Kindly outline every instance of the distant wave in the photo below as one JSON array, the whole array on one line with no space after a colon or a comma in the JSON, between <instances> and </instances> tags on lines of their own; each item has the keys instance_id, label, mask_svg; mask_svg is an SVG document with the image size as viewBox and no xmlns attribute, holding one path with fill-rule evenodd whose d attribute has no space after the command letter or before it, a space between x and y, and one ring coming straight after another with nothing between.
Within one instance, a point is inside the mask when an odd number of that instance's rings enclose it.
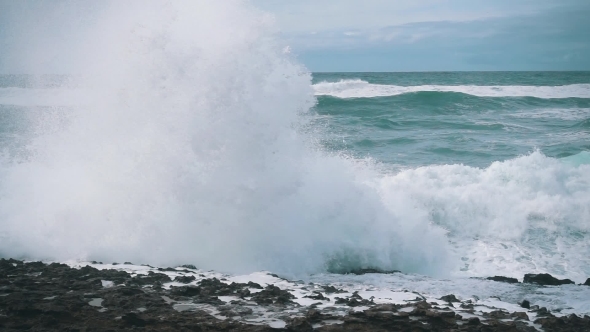
<instances>
[{"instance_id":1,"label":"distant wave","mask_svg":"<svg viewBox=\"0 0 590 332\"><path fill-rule=\"evenodd\" d=\"M410 93L423 92L451 92L462 93L482 97L531 97L547 99L570 98L590 98L590 84L577 84L558 86L492 86L458 85L454 86L440 85L405 86L374 84L358 79L352 80L342 80L338 82L321 82L313 85L316 96L331 96L344 99L349 98L369 98L393 96Z\"/></svg>"}]
</instances>

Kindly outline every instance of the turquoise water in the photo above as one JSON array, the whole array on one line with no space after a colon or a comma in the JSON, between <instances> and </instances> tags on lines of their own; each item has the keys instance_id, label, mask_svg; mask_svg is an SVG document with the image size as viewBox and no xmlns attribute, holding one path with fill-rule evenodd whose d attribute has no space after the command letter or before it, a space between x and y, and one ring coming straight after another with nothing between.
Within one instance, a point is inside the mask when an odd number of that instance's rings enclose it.
<instances>
[{"instance_id":1,"label":"turquoise water","mask_svg":"<svg viewBox=\"0 0 590 332\"><path fill-rule=\"evenodd\" d=\"M326 94L318 95L315 110L319 116L316 123L326 128L323 144L330 149L349 153L358 158L369 157L393 167L411 167L435 164L460 164L482 167L496 161L511 159L538 149L547 156L558 158L568 157L590 149L590 72L443 72L439 73L314 73L313 78L316 90ZM437 86L449 91L415 91L397 94L397 89L418 86Z\"/></svg>"},{"instance_id":2,"label":"turquoise water","mask_svg":"<svg viewBox=\"0 0 590 332\"><path fill-rule=\"evenodd\" d=\"M495 161L507 160L539 150L548 157L563 158L590 150L590 72L437 72L433 73L314 73L312 82L316 90L317 103L312 109L314 129L323 147L328 150L341 152L359 158L371 158L387 167L398 168L422 166L436 164L461 164L479 167L484 167ZM31 104L43 90L45 95L51 95L53 88L67 86L68 76L51 75L32 77L21 75L0 75L0 142L6 147L14 146L27 130L31 113L47 113L64 107ZM30 96L35 91L35 99Z\"/></svg>"}]
</instances>

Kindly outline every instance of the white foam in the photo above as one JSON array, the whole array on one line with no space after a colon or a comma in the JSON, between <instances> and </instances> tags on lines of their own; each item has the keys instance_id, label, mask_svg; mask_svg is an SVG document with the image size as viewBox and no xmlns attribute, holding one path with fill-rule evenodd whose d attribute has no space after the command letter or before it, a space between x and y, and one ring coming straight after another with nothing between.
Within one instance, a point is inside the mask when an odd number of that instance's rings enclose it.
<instances>
[{"instance_id":1,"label":"white foam","mask_svg":"<svg viewBox=\"0 0 590 332\"><path fill-rule=\"evenodd\" d=\"M315 94L318 96L331 96L339 98L368 98L393 96L410 93L423 92L457 92L482 97L533 97L546 99L563 98L590 98L590 84L575 84L559 86L491 86L469 85L436 85L402 86L394 85L374 84L358 79L351 80L341 80L337 82L321 82L314 85Z\"/></svg>"},{"instance_id":2,"label":"white foam","mask_svg":"<svg viewBox=\"0 0 590 332\"><path fill-rule=\"evenodd\" d=\"M109 288L115 286L114 282L112 281L105 280L101 280L102 287L107 288Z\"/></svg>"},{"instance_id":3,"label":"white foam","mask_svg":"<svg viewBox=\"0 0 590 332\"><path fill-rule=\"evenodd\" d=\"M575 120L585 120L590 118L590 108L536 108L533 110L520 110L517 112L508 115L511 117L518 118L554 119L570 121Z\"/></svg>"},{"instance_id":4,"label":"white foam","mask_svg":"<svg viewBox=\"0 0 590 332\"><path fill-rule=\"evenodd\" d=\"M385 203L392 211L418 214L447 230L449 239L461 261L455 273L473 276L491 276L499 274L520 278L526 273L548 273L582 282L590 275L590 165L549 158L537 151L529 155L502 162L496 162L486 168L478 168L459 165L439 165L406 170L380 180L377 185Z\"/></svg>"}]
</instances>

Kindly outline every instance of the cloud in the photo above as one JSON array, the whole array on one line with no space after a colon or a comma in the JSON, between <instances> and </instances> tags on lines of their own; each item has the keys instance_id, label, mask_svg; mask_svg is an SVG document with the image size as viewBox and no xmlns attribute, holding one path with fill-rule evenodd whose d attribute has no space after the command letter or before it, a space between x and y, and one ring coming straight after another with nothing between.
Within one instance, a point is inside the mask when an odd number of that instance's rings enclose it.
<instances>
[{"instance_id":1,"label":"cloud","mask_svg":"<svg viewBox=\"0 0 590 332\"><path fill-rule=\"evenodd\" d=\"M346 31L342 33L346 36L360 36L362 33L359 31Z\"/></svg>"},{"instance_id":2,"label":"cloud","mask_svg":"<svg viewBox=\"0 0 590 332\"><path fill-rule=\"evenodd\" d=\"M287 34L313 31L356 30L377 28L387 26L420 22L439 21L464 21L477 20L494 17L503 17L517 15L527 15L549 10L558 6L563 6L580 2L585 0L563 0L557 3L553 0L394 0L364 0L360 2L356 0L251 0L254 5L275 15L280 27Z\"/></svg>"},{"instance_id":3,"label":"cloud","mask_svg":"<svg viewBox=\"0 0 590 332\"><path fill-rule=\"evenodd\" d=\"M294 52L313 70L330 71L433 70L590 70L590 23L590 4L572 2L567 0L564 6L546 11L539 11L518 15L494 17L464 21L439 21L417 22L363 29L325 30L301 38L297 33L284 34L293 47Z\"/></svg>"}]
</instances>

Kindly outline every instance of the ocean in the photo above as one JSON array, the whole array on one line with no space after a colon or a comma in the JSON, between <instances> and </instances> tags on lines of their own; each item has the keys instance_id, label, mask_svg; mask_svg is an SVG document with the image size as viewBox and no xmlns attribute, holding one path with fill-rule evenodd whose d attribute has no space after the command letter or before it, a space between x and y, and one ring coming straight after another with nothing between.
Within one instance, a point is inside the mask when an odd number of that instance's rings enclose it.
<instances>
[{"instance_id":1,"label":"ocean","mask_svg":"<svg viewBox=\"0 0 590 332\"><path fill-rule=\"evenodd\" d=\"M314 87L318 98L317 113L327 118L326 123L329 133L324 145L347 152L358 158L371 157L390 166L415 167L437 164L460 164L477 167L488 167L492 162L512 159L538 150L548 157L561 158L573 156L590 150L588 131L589 122L590 72L443 72L435 73L314 73Z\"/></svg>"},{"instance_id":2,"label":"ocean","mask_svg":"<svg viewBox=\"0 0 590 332\"><path fill-rule=\"evenodd\" d=\"M279 41L257 11L232 4L216 4L197 9L189 1L180 5L155 4L129 13L126 21L114 20L107 9L92 21L92 38L61 43L54 61L64 49L77 60L61 62L59 75L37 73L40 64L28 67L33 74L0 75L0 256L31 260L132 262L168 266L184 264L235 274L268 271L295 278L407 288L431 294L453 291L460 296L503 296L513 304L527 296L550 308L579 313L590 313L590 304L565 285L558 300L547 290L529 296L527 287L520 290L472 278L500 275L522 279L524 273L546 273L583 283L590 275L590 72L310 73ZM402 271L405 275L361 277L341 274L364 268ZM193 15L213 15L216 19L194 20ZM216 29L220 21L227 23L226 29ZM218 39L207 38L214 29ZM129 8L121 6L116 17Z\"/></svg>"}]
</instances>

